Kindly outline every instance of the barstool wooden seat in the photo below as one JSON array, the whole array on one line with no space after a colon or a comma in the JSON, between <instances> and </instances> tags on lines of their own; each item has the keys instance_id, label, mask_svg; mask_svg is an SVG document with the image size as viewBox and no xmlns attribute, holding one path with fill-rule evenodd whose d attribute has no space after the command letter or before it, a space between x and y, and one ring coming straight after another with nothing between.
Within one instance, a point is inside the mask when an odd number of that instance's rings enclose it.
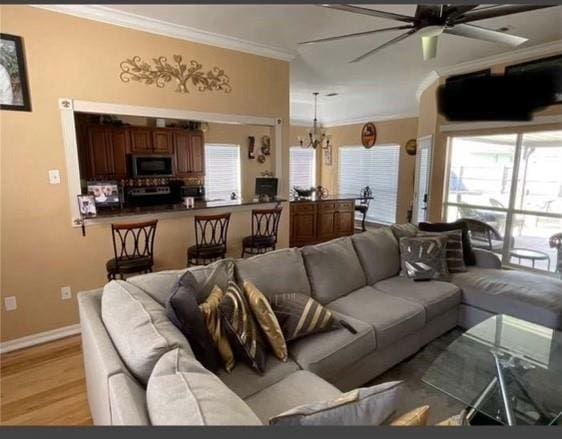
<instances>
[{"instance_id":1,"label":"barstool wooden seat","mask_svg":"<svg viewBox=\"0 0 562 439\"><path fill-rule=\"evenodd\" d=\"M188 248L187 255L187 266L200 265L205 265L214 261L225 258L227 250L227 234L231 213L226 213L218 215L198 216L194 217L195 232L196 244Z\"/></svg>"},{"instance_id":2,"label":"barstool wooden seat","mask_svg":"<svg viewBox=\"0 0 562 439\"><path fill-rule=\"evenodd\" d=\"M282 208L275 208L273 209L258 209L252 210L252 235L243 238L242 243L242 252L241 256L243 257L247 254L252 255L265 253L269 251L275 250L277 242L278 229Z\"/></svg>"},{"instance_id":3,"label":"barstool wooden seat","mask_svg":"<svg viewBox=\"0 0 562 439\"><path fill-rule=\"evenodd\" d=\"M107 261L106 266L108 280L116 279L118 274L122 280L125 274L140 273L147 273L152 271L153 263L154 238L157 224L157 220L147 222L126 224L111 224L114 253L114 258Z\"/></svg>"}]
</instances>

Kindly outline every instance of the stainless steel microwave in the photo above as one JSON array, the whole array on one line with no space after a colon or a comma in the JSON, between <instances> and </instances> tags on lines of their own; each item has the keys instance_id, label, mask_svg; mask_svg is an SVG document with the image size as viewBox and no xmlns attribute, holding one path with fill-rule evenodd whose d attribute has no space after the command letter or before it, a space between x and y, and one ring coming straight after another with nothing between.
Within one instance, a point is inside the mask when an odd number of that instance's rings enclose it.
<instances>
[{"instance_id":1,"label":"stainless steel microwave","mask_svg":"<svg viewBox=\"0 0 562 439\"><path fill-rule=\"evenodd\" d=\"M173 176L173 157L170 155L132 155L132 173L133 177L169 177Z\"/></svg>"}]
</instances>

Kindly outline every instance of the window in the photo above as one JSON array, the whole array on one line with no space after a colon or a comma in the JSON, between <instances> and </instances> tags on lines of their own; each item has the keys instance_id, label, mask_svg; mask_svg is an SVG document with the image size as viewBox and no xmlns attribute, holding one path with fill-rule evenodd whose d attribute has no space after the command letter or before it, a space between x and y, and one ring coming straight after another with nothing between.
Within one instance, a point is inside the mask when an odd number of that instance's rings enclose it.
<instances>
[{"instance_id":1,"label":"window","mask_svg":"<svg viewBox=\"0 0 562 439\"><path fill-rule=\"evenodd\" d=\"M316 160L316 152L313 148L291 147L290 150L290 186L291 190L295 186L301 187L307 189L315 186Z\"/></svg>"},{"instance_id":2,"label":"window","mask_svg":"<svg viewBox=\"0 0 562 439\"><path fill-rule=\"evenodd\" d=\"M359 195L362 187L369 186L372 191L374 199L370 204L367 214L368 221L384 224L393 224L396 220L396 211L398 187L399 157L399 145L383 145L368 149L361 147L340 147L339 170L339 191L342 193L355 194Z\"/></svg>"},{"instance_id":3,"label":"window","mask_svg":"<svg viewBox=\"0 0 562 439\"><path fill-rule=\"evenodd\" d=\"M233 191L239 198L241 194L241 176L240 149L238 145L205 144L205 174L206 198L210 200L219 199L229 199Z\"/></svg>"},{"instance_id":4,"label":"window","mask_svg":"<svg viewBox=\"0 0 562 439\"><path fill-rule=\"evenodd\" d=\"M550 247L550 237L562 231L562 173L559 168L562 161L562 130L530 133L464 137L454 137L450 139L450 155L448 182L445 203L445 216L448 221L460 218L471 218L485 223L493 229L491 239L472 232L473 246L491 250L502 256L504 263L553 272L561 269L558 253L562 250Z\"/></svg>"}]
</instances>

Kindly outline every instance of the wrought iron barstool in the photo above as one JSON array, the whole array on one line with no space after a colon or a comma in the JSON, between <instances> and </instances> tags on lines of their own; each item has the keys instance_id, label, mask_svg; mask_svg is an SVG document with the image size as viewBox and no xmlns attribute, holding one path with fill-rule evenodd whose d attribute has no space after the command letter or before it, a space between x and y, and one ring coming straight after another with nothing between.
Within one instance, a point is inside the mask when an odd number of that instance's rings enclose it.
<instances>
[{"instance_id":1,"label":"wrought iron barstool","mask_svg":"<svg viewBox=\"0 0 562 439\"><path fill-rule=\"evenodd\" d=\"M198 265L205 265L220 259L224 259L227 251L227 234L231 213L224 213L226 214L203 216L195 216L194 219L196 244L188 248L187 255L187 266Z\"/></svg>"},{"instance_id":2,"label":"wrought iron barstool","mask_svg":"<svg viewBox=\"0 0 562 439\"><path fill-rule=\"evenodd\" d=\"M369 186L365 186L365 187L361 189L359 203L355 205L355 211L362 213L361 227L363 232L366 231L366 217L372 197L372 192Z\"/></svg>"},{"instance_id":3,"label":"wrought iron barstool","mask_svg":"<svg viewBox=\"0 0 562 439\"><path fill-rule=\"evenodd\" d=\"M148 222L125 224L111 224L114 253L114 258L110 260L106 263L107 275L108 280L116 279L118 274L122 280L125 274L138 273L147 273L152 271L153 261L154 239L158 220Z\"/></svg>"},{"instance_id":4,"label":"wrought iron barstool","mask_svg":"<svg viewBox=\"0 0 562 439\"><path fill-rule=\"evenodd\" d=\"M252 255L265 253L269 251L275 250L277 242L278 229L282 208L278 207L271 209L258 209L252 210L252 234L242 239L242 251L241 258L247 254Z\"/></svg>"}]
</instances>

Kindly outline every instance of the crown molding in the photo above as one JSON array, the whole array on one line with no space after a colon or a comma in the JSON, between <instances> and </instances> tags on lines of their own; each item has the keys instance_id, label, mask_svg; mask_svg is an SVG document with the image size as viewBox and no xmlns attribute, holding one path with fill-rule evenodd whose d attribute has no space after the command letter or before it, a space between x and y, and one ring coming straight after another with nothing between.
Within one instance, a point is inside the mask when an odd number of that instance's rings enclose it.
<instances>
[{"instance_id":1,"label":"crown molding","mask_svg":"<svg viewBox=\"0 0 562 439\"><path fill-rule=\"evenodd\" d=\"M432 71L421 81L416 92L416 97L419 102L422 93L437 80L442 77L458 74L466 73L483 69L495 65L512 63L526 60L526 59L551 55L562 52L562 40L558 40L552 42L511 51L500 54L474 60L440 68Z\"/></svg>"},{"instance_id":2,"label":"crown molding","mask_svg":"<svg viewBox=\"0 0 562 439\"><path fill-rule=\"evenodd\" d=\"M186 26L171 23L127 12L115 10L105 6L97 5L30 5L33 7L50 11L74 16L118 26L193 42L199 43L280 60L290 62L296 54L284 49L257 43L250 41L206 31Z\"/></svg>"},{"instance_id":3,"label":"crown molding","mask_svg":"<svg viewBox=\"0 0 562 439\"><path fill-rule=\"evenodd\" d=\"M348 119L344 119L328 121L324 124L322 124L322 127L327 128L331 128L350 125L367 123L368 122L380 122L392 120L397 120L401 119L418 117L418 110L414 111L397 114L369 116ZM310 126L311 122L307 125Z\"/></svg>"}]
</instances>

